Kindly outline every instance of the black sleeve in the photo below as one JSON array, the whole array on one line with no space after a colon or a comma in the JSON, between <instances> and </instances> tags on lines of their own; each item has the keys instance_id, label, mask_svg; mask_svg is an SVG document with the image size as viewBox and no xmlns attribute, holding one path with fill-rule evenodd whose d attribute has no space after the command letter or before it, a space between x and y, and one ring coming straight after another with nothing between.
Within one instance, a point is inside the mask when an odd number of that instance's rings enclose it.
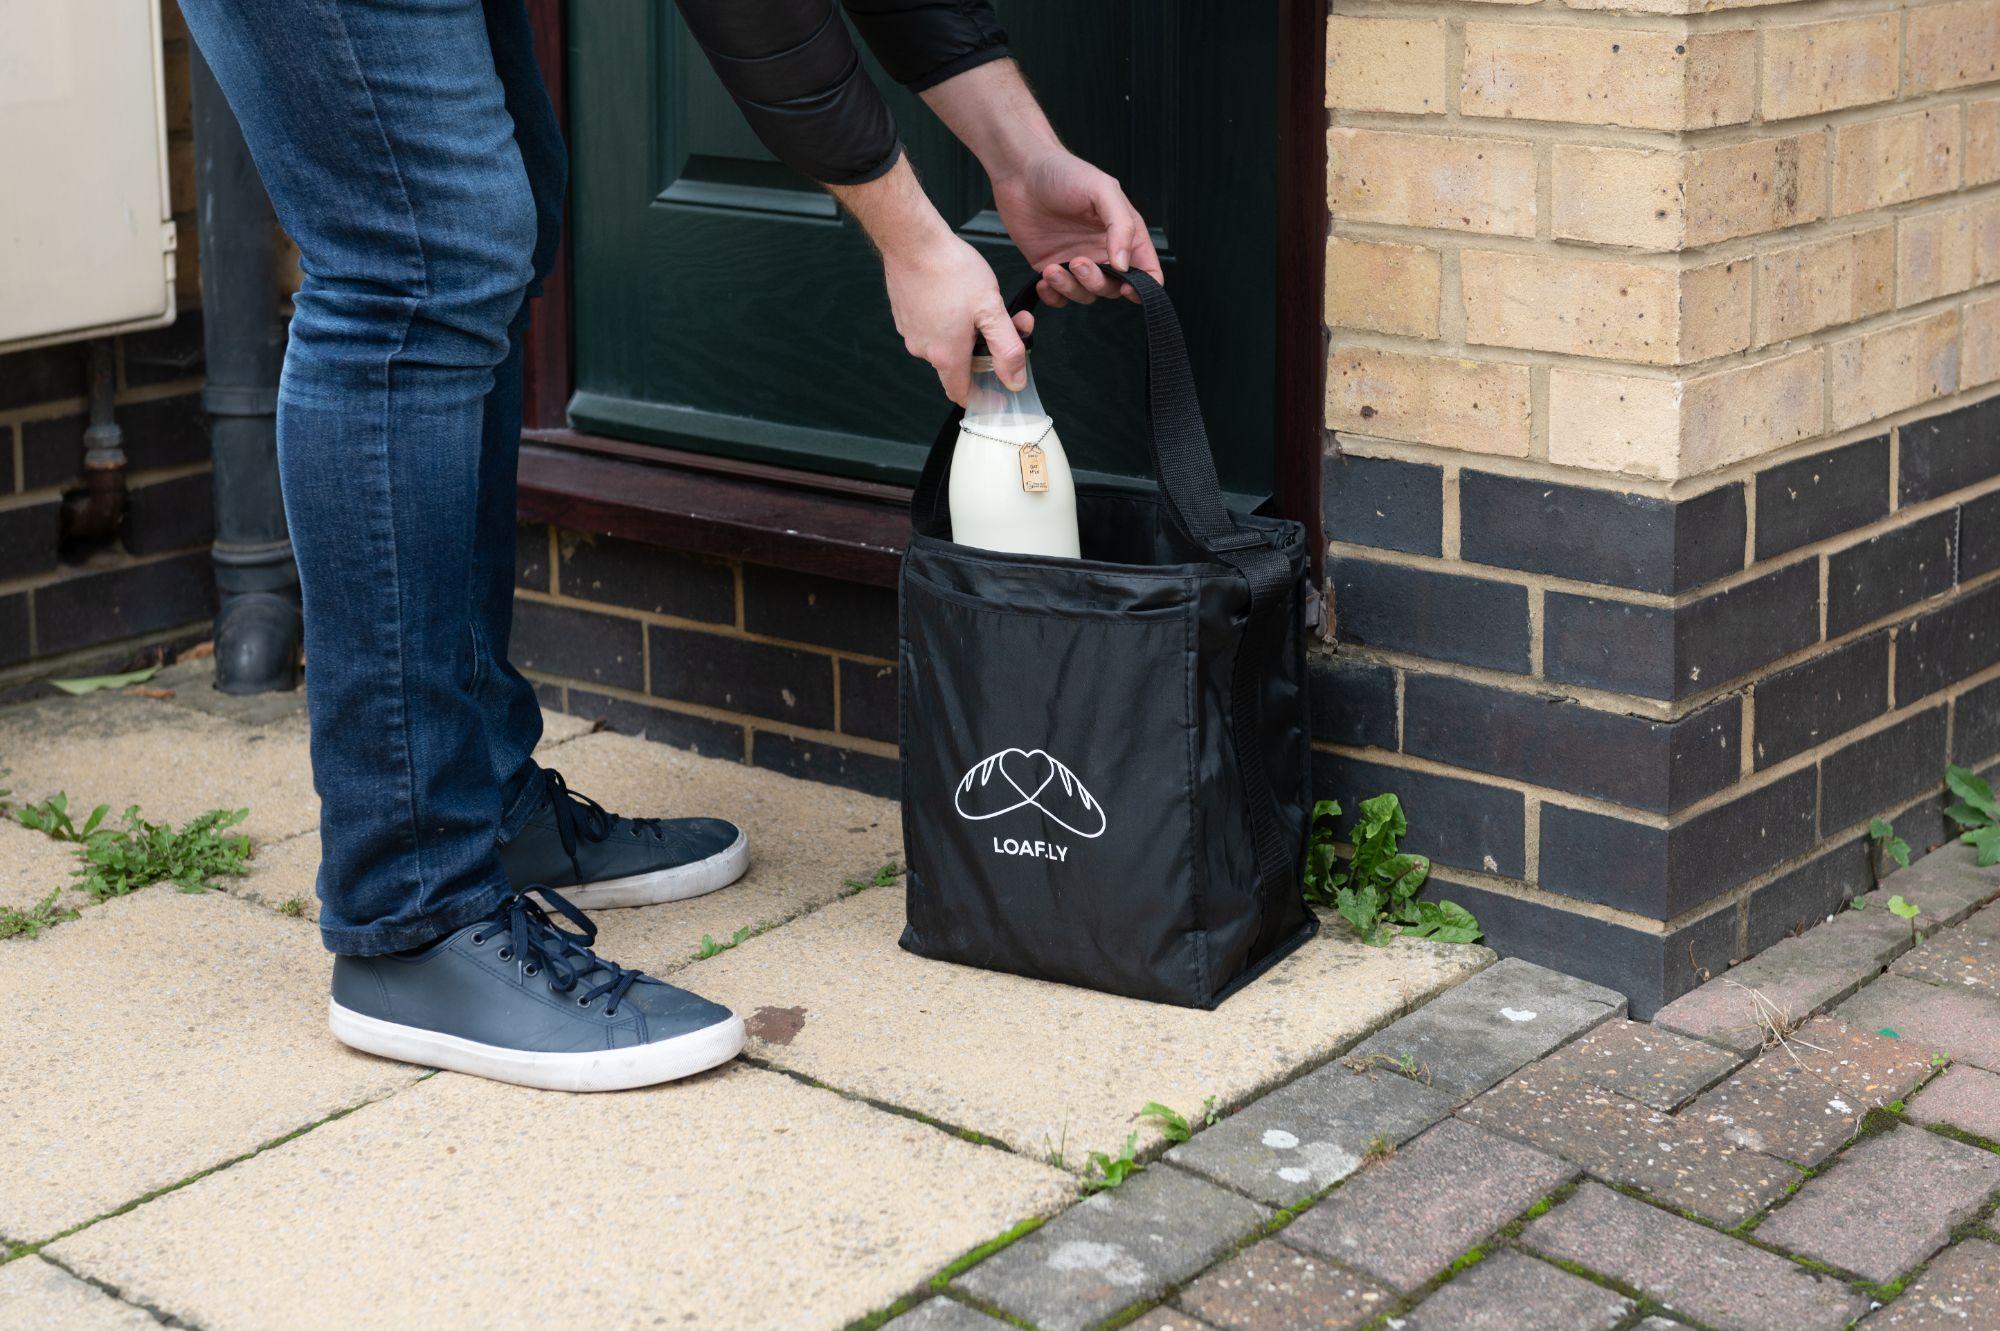
<instances>
[{"instance_id":1,"label":"black sleeve","mask_svg":"<svg viewBox=\"0 0 2000 1331\"><path fill-rule=\"evenodd\" d=\"M887 173L901 154L890 110L862 69L853 41L828 0L677 0L687 25L762 143L785 164L822 184L861 184Z\"/></svg>"},{"instance_id":2,"label":"black sleeve","mask_svg":"<svg viewBox=\"0 0 2000 1331\"><path fill-rule=\"evenodd\" d=\"M886 71L900 83L919 93L975 66L1008 56L1007 37L986 0L843 0L845 8Z\"/></svg>"},{"instance_id":3,"label":"black sleeve","mask_svg":"<svg viewBox=\"0 0 2000 1331\"><path fill-rule=\"evenodd\" d=\"M852 41L829 0L677 0L689 28L761 142L788 166L826 185L860 184L877 178L892 168L902 152L888 107L862 69ZM886 71L919 92L976 66L1007 55L1006 37L985 0L842 0Z\"/></svg>"}]
</instances>

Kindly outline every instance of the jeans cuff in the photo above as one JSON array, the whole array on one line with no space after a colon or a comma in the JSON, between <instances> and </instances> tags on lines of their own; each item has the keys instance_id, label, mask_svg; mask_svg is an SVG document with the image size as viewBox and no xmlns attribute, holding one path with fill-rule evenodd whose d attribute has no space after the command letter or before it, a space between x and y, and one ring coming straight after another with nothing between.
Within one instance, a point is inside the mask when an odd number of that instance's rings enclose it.
<instances>
[{"instance_id":1,"label":"jeans cuff","mask_svg":"<svg viewBox=\"0 0 2000 1331\"><path fill-rule=\"evenodd\" d=\"M487 918L514 889L503 870L496 870L498 879L455 899L450 905L432 911L420 918L395 924L350 928L321 925L322 944L330 951L341 955L371 956L424 946L465 926Z\"/></svg>"},{"instance_id":2,"label":"jeans cuff","mask_svg":"<svg viewBox=\"0 0 2000 1331\"><path fill-rule=\"evenodd\" d=\"M520 789L503 812L497 832L496 840L498 845L505 846L521 831L543 803L547 790L546 771L531 759L526 761L524 773L520 779Z\"/></svg>"}]
</instances>

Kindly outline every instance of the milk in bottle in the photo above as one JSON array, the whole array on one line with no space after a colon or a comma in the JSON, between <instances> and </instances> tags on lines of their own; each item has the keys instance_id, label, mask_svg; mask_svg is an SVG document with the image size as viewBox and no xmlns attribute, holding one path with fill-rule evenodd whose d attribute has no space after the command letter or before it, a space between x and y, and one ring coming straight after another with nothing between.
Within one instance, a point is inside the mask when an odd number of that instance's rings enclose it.
<instances>
[{"instance_id":1,"label":"milk in bottle","mask_svg":"<svg viewBox=\"0 0 2000 1331\"><path fill-rule=\"evenodd\" d=\"M949 476L948 499L954 541L993 551L1079 558L1080 548L1075 491L1070 469L1052 421L1039 399L1030 370L1021 390L1009 390L1000 380L990 356L974 355L971 397L962 421Z\"/></svg>"}]
</instances>

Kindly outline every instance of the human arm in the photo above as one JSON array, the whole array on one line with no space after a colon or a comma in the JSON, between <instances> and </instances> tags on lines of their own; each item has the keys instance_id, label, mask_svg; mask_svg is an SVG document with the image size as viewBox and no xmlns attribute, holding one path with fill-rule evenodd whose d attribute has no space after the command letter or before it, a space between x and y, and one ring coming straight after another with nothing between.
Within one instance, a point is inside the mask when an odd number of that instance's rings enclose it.
<instances>
[{"instance_id":1,"label":"human arm","mask_svg":"<svg viewBox=\"0 0 2000 1331\"><path fill-rule=\"evenodd\" d=\"M826 186L855 218L880 253L896 325L910 353L931 363L952 400L963 402L970 390L969 362L975 331L985 337L1004 381L1017 384L1024 378L1026 353L1018 335L1033 325L1029 315L1010 325L994 274L984 260L944 222L924 194L901 148L889 110L864 72L847 30L827 0L678 0L691 32L760 139L783 163ZM1005 35L979 0L947 6L898 0L847 0L857 22L893 77L924 89L1006 56Z\"/></svg>"},{"instance_id":2,"label":"human arm","mask_svg":"<svg viewBox=\"0 0 2000 1331\"><path fill-rule=\"evenodd\" d=\"M948 397L963 406L971 391L970 361L974 332L984 339L1002 381L1015 388L1025 382L1026 350L1021 338L1033 328L1032 314L1022 313L1010 319L991 268L979 252L957 235L931 204L907 161L898 160L884 176L864 184L828 187L864 229L881 256L892 313L907 352L933 366Z\"/></svg>"},{"instance_id":3,"label":"human arm","mask_svg":"<svg viewBox=\"0 0 2000 1331\"><path fill-rule=\"evenodd\" d=\"M1160 262L1143 219L1111 176L1068 151L1061 143L1016 65L1010 60L983 64L923 92L925 102L978 158L990 178L997 212L1023 255L1039 274L1038 297L1049 306L1133 293L1103 269L1106 263L1121 270L1135 265L1164 282Z\"/></svg>"},{"instance_id":4,"label":"human arm","mask_svg":"<svg viewBox=\"0 0 2000 1331\"><path fill-rule=\"evenodd\" d=\"M829 0L678 0L688 24L752 127L780 160L827 186L862 226L881 254L893 311L908 350L933 364L948 394L961 402L969 388L969 360L975 330L985 337L1003 381L1020 382L1026 357L987 264L936 214L904 158L887 107L870 83ZM1003 222L1041 276L1037 291L1049 305L1116 294L1121 287L1099 267L1120 254L1159 274L1144 226L1113 180L1064 150L1008 55L1005 38L984 0L843 0L859 28L890 74L916 90L987 166Z\"/></svg>"}]
</instances>

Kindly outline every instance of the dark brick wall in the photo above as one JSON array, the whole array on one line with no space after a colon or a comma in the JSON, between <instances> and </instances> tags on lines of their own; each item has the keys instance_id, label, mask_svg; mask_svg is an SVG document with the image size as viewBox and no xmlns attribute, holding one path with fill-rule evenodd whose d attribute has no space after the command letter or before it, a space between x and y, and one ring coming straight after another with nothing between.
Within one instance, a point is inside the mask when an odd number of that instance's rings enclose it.
<instances>
[{"instance_id":1,"label":"dark brick wall","mask_svg":"<svg viewBox=\"0 0 2000 1331\"><path fill-rule=\"evenodd\" d=\"M513 660L539 685L546 705L601 721L610 729L793 775L896 796L896 607L895 592L732 561L711 560L610 538L524 526L519 535Z\"/></svg>"},{"instance_id":2,"label":"dark brick wall","mask_svg":"<svg viewBox=\"0 0 2000 1331\"><path fill-rule=\"evenodd\" d=\"M87 412L86 346L63 345L0 356L0 692L53 669L86 669L127 660L162 643L205 637L216 604L208 553L214 525L206 416L201 406L202 332L199 310L185 310L172 326L116 338L119 379L116 412L128 460L128 519L117 539L90 549L61 549L59 519L63 492L78 482Z\"/></svg>"},{"instance_id":3,"label":"dark brick wall","mask_svg":"<svg viewBox=\"0 0 2000 1331\"><path fill-rule=\"evenodd\" d=\"M1330 457L1324 475L1334 647L1314 660L1316 773L1321 795L1348 800L1396 790L1411 814L1410 846L1437 861L1437 891L1476 910L1496 947L1625 989L1641 1016L1739 959L1815 921L1872 885L1865 828L1880 813L1918 848L1949 836L1939 801L1945 765L2000 766L2000 397L1934 415L1887 433L1720 473L1693 494L1638 495L1482 465L1389 457Z\"/></svg>"}]
</instances>

